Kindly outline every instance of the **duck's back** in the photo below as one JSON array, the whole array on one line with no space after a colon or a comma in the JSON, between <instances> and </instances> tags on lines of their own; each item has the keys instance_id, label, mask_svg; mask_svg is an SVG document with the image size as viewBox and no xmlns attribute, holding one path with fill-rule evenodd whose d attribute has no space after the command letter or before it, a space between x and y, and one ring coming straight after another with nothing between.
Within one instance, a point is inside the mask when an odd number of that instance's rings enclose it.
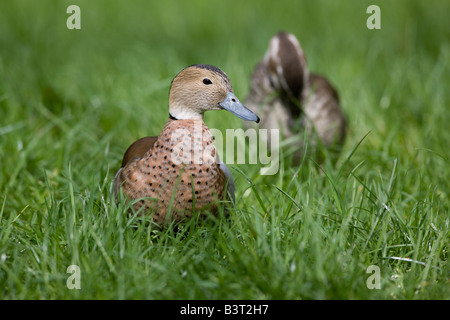
<instances>
[{"instance_id":1,"label":"duck's back","mask_svg":"<svg viewBox=\"0 0 450 320\"><path fill-rule=\"evenodd\" d=\"M338 93L328 80L323 76L311 73L309 83L310 81L311 89L304 103L304 110L307 117L312 123L320 138L322 143L329 148L333 148L340 147L344 142L346 134L346 119L345 115L340 107Z\"/></svg>"}]
</instances>

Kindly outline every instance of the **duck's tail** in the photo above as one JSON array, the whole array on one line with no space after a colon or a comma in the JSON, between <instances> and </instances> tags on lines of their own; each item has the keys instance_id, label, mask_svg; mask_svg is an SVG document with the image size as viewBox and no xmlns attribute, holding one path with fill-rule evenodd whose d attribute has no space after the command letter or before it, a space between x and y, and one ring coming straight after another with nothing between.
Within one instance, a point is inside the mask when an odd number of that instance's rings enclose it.
<instances>
[{"instance_id":1,"label":"duck's tail","mask_svg":"<svg viewBox=\"0 0 450 320\"><path fill-rule=\"evenodd\" d=\"M308 83L309 73L306 63L306 58L298 40L294 35L281 31L270 40L270 44L263 61L267 68L271 82L275 89L295 99L301 100L302 96L302 92L306 89Z\"/></svg>"}]
</instances>

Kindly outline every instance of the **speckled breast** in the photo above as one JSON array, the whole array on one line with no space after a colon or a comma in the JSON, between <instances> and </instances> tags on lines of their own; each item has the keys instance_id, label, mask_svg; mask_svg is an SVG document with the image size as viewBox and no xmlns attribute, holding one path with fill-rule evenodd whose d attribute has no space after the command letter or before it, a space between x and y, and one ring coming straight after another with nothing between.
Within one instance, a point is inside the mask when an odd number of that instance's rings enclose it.
<instances>
[{"instance_id":1,"label":"speckled breast","mask_svg":"<svg viewBox=\"0 0 450 320\"><path fill-rule=\"evenodd\" d=\"M202 120L169 120L153 146L142 158L126 168L124 172L126 179L122 187L124 194L132 200L140 199L132 207L141 214L153 214L153 221L161 225L169 223L174 219L176 223L184 218L190 218L194 212L201 212L207 210L216 212L216 202L224 198L226 181L223 173L216 162L216 151L213 144L214 138Z\"/></svg>"}]
</instances>

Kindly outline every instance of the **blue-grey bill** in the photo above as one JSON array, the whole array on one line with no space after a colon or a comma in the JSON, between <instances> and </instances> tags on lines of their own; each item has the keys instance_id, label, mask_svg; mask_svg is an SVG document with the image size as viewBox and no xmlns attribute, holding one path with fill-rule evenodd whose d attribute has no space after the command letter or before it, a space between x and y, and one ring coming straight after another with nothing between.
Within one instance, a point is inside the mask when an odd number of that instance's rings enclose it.
<instances>
[{"instance_id":1,"label":"blue-grey bill","mask_svg":"<svg viewBox=\"0 0 450 320\"><path fill-rule=\"evenodd\" d=\"M243 105L235 95L234 93L230 92L228 92L226 98L221 102L218 104L224 109L229 111L242 119L249 121L254 121L258 124L260 120L258 116L250 110Z\"/></svg>"}]
</instances>

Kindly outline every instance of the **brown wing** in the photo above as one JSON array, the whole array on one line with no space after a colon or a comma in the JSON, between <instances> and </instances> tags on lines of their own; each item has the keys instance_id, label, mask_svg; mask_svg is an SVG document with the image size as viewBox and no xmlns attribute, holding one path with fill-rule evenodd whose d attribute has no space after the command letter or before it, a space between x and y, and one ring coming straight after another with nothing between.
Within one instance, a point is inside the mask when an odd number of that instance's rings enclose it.
<instances>
[{"instance_id":1,"label":"brown wing","mask_svg":"<svg viewBox=\"0 0 450 320\"><path fill-rule=\"evenodd\" d=\"M140 158L151 148L158 138L153 136L151 137L145 137L138 140L133 143L127 150L124 155L122 163L122 168L135 159Z\"/></svg>"},{"instance_id":2,"label":"brown wing","mask_svg":"<svg viewBox=\"0 0 450 320\"><path fill-rule=\"evenodd\" d=\"M153 136L151 137L145 137L140 139L136 141L132 144L130 146L125 153L122 161L122 165L116 175L114 179L113 186L113 190L117 201L119 192L119 188L123 182L124 178L121 173L123 168L128 164L132 162L137 159L139 159L153 146L157 139L158 138Z\"/></svg>"},{"instance_id":3,"label":"brown wing","mask_svg":"<svg viewBox=\"0 0 450 320\"><path fill-rule=\"evenodd\" d=\"M322 141L327 148L336 148L339 150L345 139L347 128L347 123L346 116L340 106L339 97L338 93L330 82L324 76L317 74L310 74L309 80L311 84L311 94L308 102L306 108L313 110L313 112L306 112L307 114L312 115L310 118Z\"/></svg>"},{"instance_id":4,"label":"brown wing","mask_svg":"<svg viewBox=\"0 0 450 320\"><path fill-rule=\"evenodd\" d=\"M327 79L323 76L319 74L311 73L309 77L310 84L317 94L324 96L324 95L328 95L338 102L339 102L339 97L337 92L335 89Z\"/></svg>"}]
</instances>

